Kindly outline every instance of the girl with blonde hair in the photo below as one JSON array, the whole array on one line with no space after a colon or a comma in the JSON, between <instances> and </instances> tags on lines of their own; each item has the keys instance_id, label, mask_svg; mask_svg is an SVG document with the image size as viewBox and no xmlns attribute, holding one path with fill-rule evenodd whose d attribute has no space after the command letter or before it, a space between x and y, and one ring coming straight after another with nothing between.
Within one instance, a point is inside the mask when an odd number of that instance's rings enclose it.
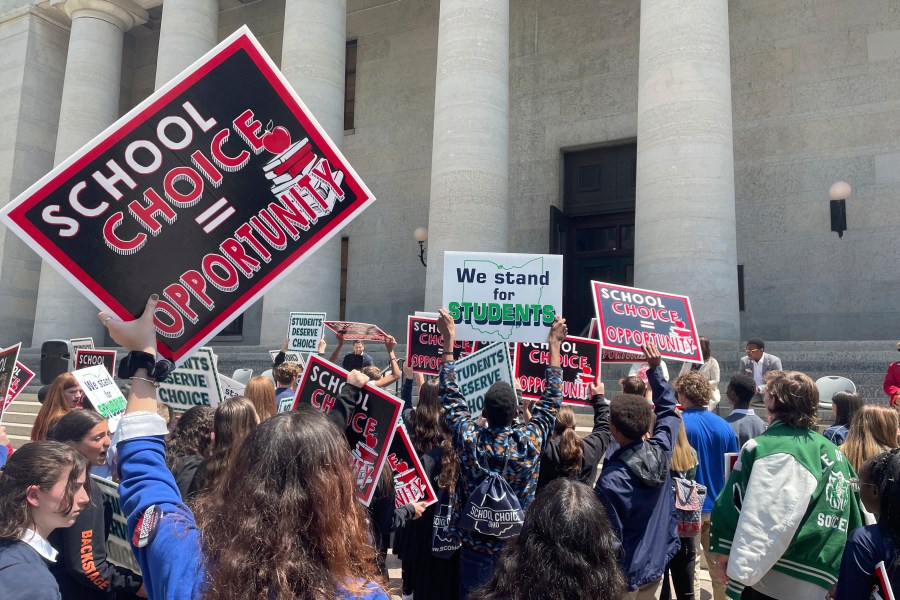
<instances>
[{"instance_id":1,"label":"girl with blonde hair","mask_svg":"<svg viewBox=\"0 0 900 600\"><path fill-rule=\"evenodd\" d=\"M856 412L851 423L848 435L844 444L839 447L857 473L863 465L868 459L898 447L898 412L887 406L868 404Z\"/></svg>"}]
</instances>

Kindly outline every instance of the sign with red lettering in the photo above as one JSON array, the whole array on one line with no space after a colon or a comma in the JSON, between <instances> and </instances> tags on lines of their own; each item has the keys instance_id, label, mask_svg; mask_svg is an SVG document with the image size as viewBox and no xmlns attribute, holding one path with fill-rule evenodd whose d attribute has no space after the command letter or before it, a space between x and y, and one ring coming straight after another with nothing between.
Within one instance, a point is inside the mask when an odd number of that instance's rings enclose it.
<instances>
[{"instance_id":1,"label":"sign with red lettering","mask_svg":"<svg viewBox=\"0 0 900 600\"><path fill-rule=\"evenodd\" d=\"M586 406L591 406L591 389L600 375L601 355L601 347L599 341L580 337L568 336L561 345L561 366L563 370L563 382L562 387L563 403ZM531 399L539 399L544 392L546 371L549 361L549 344L520 343L516 345L514 368L515 376L521 388L523 397Z\"/></svg>"},{"instance_id":2,"label":"sign with red lettering","mask_svg":"<svg viewBox=\"0 0 900 600\"><path fill-rule=\"evenodd\" d=\"M20 362L16 361L5 402L0 410L0 416L27 386L36 374Z\"/></svg>"},{"instance_id":3,"label":"sign with red lettering","mask_svg":"<svg viewBox=\"0 0 900 600\"><path fill-rule=\"evenodd\" d=\"M325 326L336 334L341 334L346 341L360 340L383 341L389 336L376 325L364 323L337 321L325 321Z\"/></svg>"},{"instance_id":4,"label":"sign with red lettering","mask_svg":"<svg viewBox=\"0 0 900 600\"><path fill-rule=\"evenodd\" d=\"M645 343L655 343L662 357L703 364L699 340L688 297L684 296L600 282L592 280L591 284L599 328L600 339L604 349L632 352L639 351Z\"/></svg>"},{"instance_id":5,"label":"sign with red lettering","mask_svg":"<svg viewBox=\"0 0 900 600\"><path fill-rule=\"evenodd\" d=\"M349 414L344 432L350 445L358 497L363 504L368 506L374 494L379 475L387 459L403 405L402 401L371 384L367 384L355 398L355 406ZM331 412L347 379L348 372L313 353L310 357L297 389L293 409L303 402L327 413Z\"/></svg>"},{"instance_id":6,"label":"sign with red lettering","mask_svg":"<svg viewBox=\"0 0 900 600\"><path fill-rule=\"evenodd\" d=\"M401 423L397 425L396 431L389 452L387 462L392 471L395 488L395 508L418 502L425 502L427 506L436 502L437 498L432 485L413 446L405 426Z\"/></svg>"},{"instance_id":7,"label":"sign with red lettering","mask_svg":"<svg viewBox=\"0 0 900 600\"><path fill-rule=\"evenodd\" d=\"M8 348L0 350L0 398L4 399L1 411L0 409L0 420L2 420L2 414L8 404L8 397L13 379L13 374L17 363L17 359L21 346L21 342Z\"/></svg>"},{"instance_id":8,"label":"sign with red lettering","mask_svg":"<svg viewBox=\"0 0 900 600\"><path fill-rule=\"evenodd\" d=\"M636 354L606 349L602 349L601 361L605 363L625 363L644 362L646 359L643 353ZM597 324L597 320L595 317L590 320L590 327L588 335L589 338L599 340L599 332Z\"/></svg>"},{"instance_id":9,"label":"sign with red lettering","mask_svg":"<svg viewBox=\"0 0 900 600\"><path fill-rule=\"evenodd\" d=\"M408 316L406 365L415 371L423 374L438 375L440 370L443 345L443 338L437 327L437 318L414 316ZM477 351L479 343L467 341L454 341L454 360Z\"/></svg>"},{"instance_id":10,"label":"sign with red lettering","mask_svg":"<svg viewBox=\"0 0 900 600\"><path fill-rule=\"evenodd\" d=\"M75 370L83 369L89 367L99 365L104 365L108 373L116 373L116 356L117 354L115 350L76 350L75 355Z\"/></svg>"},{"instance_id":11,"label":"sign with red lettering","mask_svg":"<svg viewBox=\"0 0 900 600\"><path fill-rule=\"evenodd\" d=\"M141 314L150 294L161 296L155 315L159 353L180 364L374 201L371 194L247 28L243 27L53 170L2 210L1 220L100 308L127 321Z\"/></svg>"}]
</instances>

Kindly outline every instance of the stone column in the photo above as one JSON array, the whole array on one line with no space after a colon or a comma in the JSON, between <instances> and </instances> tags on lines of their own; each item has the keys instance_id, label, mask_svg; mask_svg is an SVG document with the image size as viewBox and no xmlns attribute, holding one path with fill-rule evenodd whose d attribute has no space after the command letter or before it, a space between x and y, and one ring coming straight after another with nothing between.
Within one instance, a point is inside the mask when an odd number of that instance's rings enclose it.
<instances>
[{"instance_id":1,"label":"stone column","mask_svg":"<svg viewBox=\"0 0 900 600\"><path fill-rule=\"evenodd\" d=\"M155 85L157 90L214 47L218 40L218 26L219 0L165 0L163 6Z\"/></svg>"},{"instance_id":2,"label":"stone column","mask_svg":"<svg viewBox=\"0 0 900 600\"><path fill-rule=\"evenodd\" d=\"M638 111L636 207L635 286L689 295L701 335L720 340L738 340L740 335L736 264L736 237L729 32L727 0L641 0Z\"/></svg>"},{"instance_id":3,"label":"stone column","mask_svg":"<svg viewBox=\"0 0 900 600\"><path fill-rule=\"evenodd\" d=\"M509 0L442 0L440 5L429 218L428 261L426 279L425 310L437 310L442 300L443 252L447 250L506 252L508 236L509 44Z\"/></svg>"},{"instance_id":4,"label":"stone column","mask_svg":"<svg viewBox=\"0 0 900 600\"><path fill-rule=\"evenodd\" d=\"M315 117L338 147L342 146L346 45L346 0L287 0L285 7L281 68L282 72ZM340 299L341 244L339 234L309 257L276 287L266 295L264 300L260 344L279 344L287 332L289 313L293 311L325 311L329 320L339 319Z\"/></svg>"},{"instance_id":5,"label":"stone column","mask_svg":"<svg viewBox=\"0 0 900 600\"><path fill-rule=\"evenodd\" d=\"M55 156L55 165L60 163L115 121L119 114L123 38L125 31L147 19L146 12L128 0L67 0L63 8L72 20L61 104ZM38 346L47 339L68 339L72 337L93 336L96 343L103 343L105 329L96 317L98 309L51 267L47 263L42 264L32 345Z\"/></svg>"}]
</instances>

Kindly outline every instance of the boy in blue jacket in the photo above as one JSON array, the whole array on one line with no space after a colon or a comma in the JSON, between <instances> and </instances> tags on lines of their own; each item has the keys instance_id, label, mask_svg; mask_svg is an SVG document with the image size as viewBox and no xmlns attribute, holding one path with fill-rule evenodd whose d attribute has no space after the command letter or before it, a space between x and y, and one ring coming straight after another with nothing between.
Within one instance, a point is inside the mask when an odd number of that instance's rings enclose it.
<instances>
[{"instance_id":1,"label":"boy in blue jacket","mask_svg":"<svg viewBox=\"0 0 900 600\"><path fill-rule=\"evenodd\" d=\"M605 507L611 523L621 543L620 564L628 579L629 593L625 600L655 598L667 564L679 548L673 490L669 469L672 450L682 421L675 411L676 405L674 395L660 370L661 357L656 345L643 346L649 367L647 374L652 391L657 420L652 435L648 434L651 418L651 407L644 398L634 395L620 395L613 398L610 407L610 430L620 447L608 459L594 489Z\"/></svg>"}]
</instances>

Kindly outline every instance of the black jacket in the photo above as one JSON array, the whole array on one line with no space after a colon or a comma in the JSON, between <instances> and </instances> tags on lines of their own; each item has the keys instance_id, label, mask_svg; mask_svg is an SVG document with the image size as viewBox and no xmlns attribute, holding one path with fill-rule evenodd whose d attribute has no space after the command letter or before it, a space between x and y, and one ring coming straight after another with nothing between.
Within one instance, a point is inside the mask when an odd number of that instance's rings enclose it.
<instances>
[{"instance_id":1,"label":"black jacket","mask_svg":"<svg viewBox=\"0 0 900 600\"><path fill-rule=\"evenodd\" d=\"M591 433L582 439L583 449L583 462L577 480L592 486L596 477L598 464L604 455L610 443L611 437L609 422L609 407L603 395L594 395L592 399L594 414L594 425ZM559 444L561 440L557 436L546 443L542 453L539 477L537 486L538 490L557 478L566 476L560 467Z\"/></svg>"},{"instance_id":2,"label":"black jacket","mask_svg":"<svg viewBox=\"0 0 900 600\"><path fill-rule=\"evenodd\" d=\"M49 567L59 586L62 599L95 600L114 598L117 592L134 593L142 586L142 578L128 569L114 565L107 561L107 540L112 523L112 507L104 498L99 486L91 485L91 502L81 513L71 527L55 529L50 535L48 540L59 553L56 562Z\"/></svg>"}]
</instances>

